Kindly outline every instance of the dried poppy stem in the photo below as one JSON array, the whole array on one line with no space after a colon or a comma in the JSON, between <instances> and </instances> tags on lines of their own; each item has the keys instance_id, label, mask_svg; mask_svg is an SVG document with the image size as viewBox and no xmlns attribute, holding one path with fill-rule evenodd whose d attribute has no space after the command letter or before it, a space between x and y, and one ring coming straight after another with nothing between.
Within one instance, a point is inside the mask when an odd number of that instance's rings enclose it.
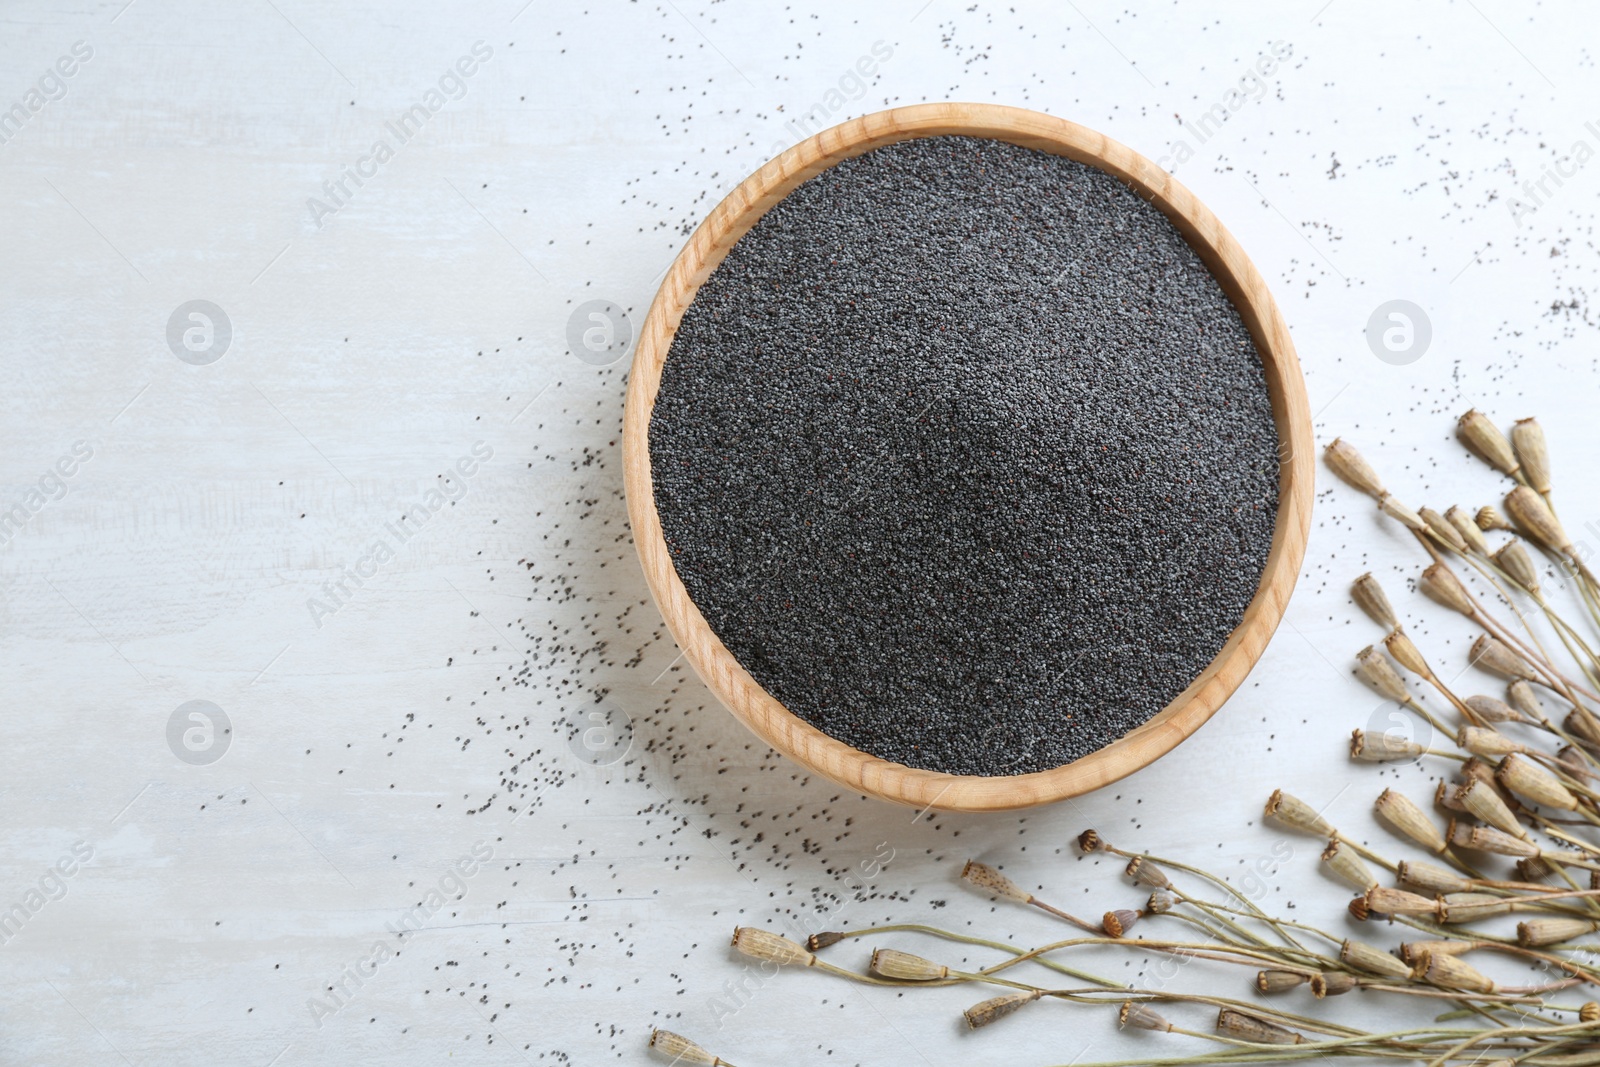
<instances>
[{"instance_id":1,"label":"dried poppy stem","mask_svg":"<svg viewBox=\"0 0 1600 1067\"><path fill-rule=\"evenodd\" d=\"M1595 667L1600 665L1600 658L1577 631L1556 611L1540 587L1537 569L1522 542L1515 539L1491 554L1489 558L1494 569L1527 594L1544 613L1570 654L1589 678L1595 679ZM1497 590L1517 614L1526 629L1527 624L1513 602L1497 586Z\"/></svg>"},{"instance_id":2,"label":"dried poppy stem","mask_svg":"<svg viewBox=\"0 0 1600 1067\"><path fill-rule=\"evenodd\" d=\"M1124 990L1047 990L1044 995L1064 999L1075 999L1090 1003L1129 1003L1125 999L1132 991L1139 999L1133 1003L1144 1005L1151 1003L1204 1005L1224 1010L1244 1011L1267 1019L1279 1025L1292 1026L1319 1033L1345 1037L1363 1037L1361 1030L1280 1010L1273 1006L1243 1002L1230 998L1152 990ZM1160 1032L1173 1032L1214 1039L1215 1035L1172 1027L1170 1031L1162 1027ZM1139 1017L1138 1022L1155 1022L1147 1017ZM1140 1029L1158 1029L1154 1026L1135 1025Z\"/></svg>"},{"instance_id":3,"label":"dried poppy stem","mask_svg":"<svg viewBox=\"0 0 1600 1067\"><path fill-rule=\"evenodd\" d=\"M1131 865L1134 860L1152 861L1200 878L1220 888L1231 898L1243 905L1246 911L1241 911L1185 894L1180 894L1182 900L1206 913L1216 920L1225 924L1237 934L1258 945L1264 945L1268 942L1244 929L1218 912L1226 912L1261 922L1274 930L1287 946L1301 952L1308 951L1283 927L1296 925L1284 923L1263 911L1251 900L1226 881L1202 869L1174 860L1121 850L1104 841L1096 831L1088 830L1079 835L1079 846L1088 852L1101 851L1129 858Z\"/></svg>"},{"instance_id":4,"label":"dried poppy stem","mask_svg":"<svg viewBox=\"0 0 1600 1067\"><path fill-rule=\"evenodd\" d=\"M1514 649L1539 674L1538 683L1559 692L1575 704L1579 699L1573 694L1574 686L1556 667L1524 613L1495 577L1509 578L1493 560L1485 562L1467 555L1461 557L1475 569L1513 613L1533 644L1531 647L1485 609L1457 578L1434 546L1423 539L1423 545L1435 561L1425 572L1419 587L1432 598L1480 623L1496 638ZM1572 649L1566 638L1563 619L1556 630L1571 654ZM1542 605L1547 616L1556 616L1552 609ZM1574 658L1583 667L1583 661L1574 654ZM1587 678L1589 669L1583 668Z\"/></svg>"},{"instance_id":5,"label":"dried poppy stem","mask_svg":"<svg viewBox=\"0 0 1600 1067\"><path fill-rule=\"evenodd\" d=\"M993 868L976 861L968 860L962 872L962 878L970 884L986 890L996 895L1030 905L1091 933L1100 933L1101 927L1057 908L1039 899Z\"/></svg>"},{"instance_id":6,"label":"dried poppy stem","mask_svg":"<svg viewBox=\"0 0 1600 1067\"><path fill-rule=\"evenodd\" d=\"M1472 948L1492 951L1554 966L1570 976L1590 984L1600 985L1600 970L1584 965L1564 956L1559 956L1517 943L1515 939L1474 930L1471 942ZM1420 919L1397 916L1394 921L1433 934L1448 937L1452 931Z\"/></svg>"},{"instance_id":7,"label":"dried poppy stem","mask_svg":"<svg viewBox=\"0 0 1600 1067\"><path fill-rule=\"evenodd\" d=\"M847 936L858 937L894 933L911 933L922 934L957 943L981 946L1010 954L1013 959L974 973L990 975L1021 962L1030 962L1089 983L1119 998L1126 997L1128 991L1125 984L1077 970L1049 957L1047 953L1058 948L1087 944L1113 944L1136 948L1145 947L1145 942L1121 942L1110 939L1080 939L1029 949L1011 944L922 924L889 924L880 926L863 928L846 935L824 938L831 945ZM1201 1003L1217 1007L1229 1006L1248 1007L1231 999L1167 992L1150 992L1150 996L1165 1000ZM1295 1025L1326 1028L1327 1032L1358 1032L1347 1028L1332 1027L1315 1020L1281 1011L1273 1016ZM842 972L847 978L866 980L852 972ZM919 983L933 986L951 983ZM1051 995L1064 995L1057 991L1046 991Z\"/></svg>"},{"instance_id":8,"label":"dried poppy stem","mask_svg":"<svg viewBox=\"0 0 1600 1067\"><path fill-rule=\"evenodd\" d=\"M1548 664L1545 658L1524 646L1514 650L1497 639L1492 631L1478 638L1469 657L1472 664L1507 679L1531 681L1565 697L1573 704L1581 706L1582 702L1577 693L1594 700L1595 694L1572 682Z\"/></svg>"},{"instance_id":9,"label":"dried poppy stem","mask_svg":"<svg viewBox=\"0 0 1600 1067\"><path fill-rule=\"evenodd\" d=\"M964 1013L969 1026L976 1029L1041 997L1097 1000L1096 994L1111 993L1126 996L1126 991L1109 983L1087 990L1053 990L994 977L992 972L1058 946L1043 946L983 972L957 972L912 954L881 948L874 952L869 977L841 971L841 976L859 980L885 980L890 985L911 986L942 985L952 981L978 981L1005 986L1017 992L987 1000ZM1118 1018L1146 1029L1164 1030L1236 1044L1252 1045L1284 1043L1290 1034L1298 1044L1306 1039L1288 1028L1293 1024L1325 1034L1356 1034L1344 1041L1366 1041L1369 1035L1270 1008L1242 1004L1231 999L1150 991L1141 994L1143 999L1209 1004L1221 1009L1216 1036L1171 1026L1154 1013L1135 1016L1126 1000ZM1195 954L1201 958L1222 958L1211 954ZM1103 939L1077 939L1070 944Z\"/></svg>"},{"instance_id":10,"label":"dried poppy stem","mask_svg":"<svg viewBox=\"0 0 1600 1067\"><path fill-rule=\"evenodd\" d=\"M1452 732L1418 700L1413 695L1385 653L1370 645L1356 654L1357 672L1380 693L1421 717L1433 728L1443 734L1448 735Z\"/></svg>"},{"instance_id":11,"label":"dried poppy stem","mask_svg":"<svg viewBox=\"0 0 1600 1067\"><path fill-rule=\"evenodd\" d=\"M1351 759L1358 761L1380 763L1414 759L1423 755L1429 755L1463 762L1467 758L1459 753L1442 749L1427 748L1417 743L1385 733L1377 733L1356 729L1352 733L1348 748Z\"/></svg>"},{"instance_id":12,"label":"dried poppy stem","mask_svg":"<svg viewBox=\"0 0 1600 1067\"><path fill-rule=\"evenodd\" d=\"M1541 685L1546 685L1562 694L1575 704L1579 704L1577 693L1584 693L1592 699L1600 699L1597 695L1576 685L1556 668L1538 635L1515 601L1496 579L1496 573L1512 581L1518 581L1504 572L1497 560L1480 561L1468 552L1462 552L1456 541L1466 541L1456 530L1451 537L1438 536L1437 531L1414 530L1424 548L1434 560L1419 587L1436 600L1473 618L1509 645L1515 646L1531 664L1538 665ZM1433 539L1460 553L1489 583L1515 615L1533 643L1533 649L1507 627L1485 611L1480 604L1450 572L1437 548L1424 533L1434 533ZM1539 596L1536 601L1555 626L1558 635L1586 678L1592 678L1600 686L1600 658L1553 609ZM1573 647L1575 636L1578 646L1586 651L1588 657L1580 656ZM1417 672L1436 686L1438 677L1430 678L1425 672ZM1592 613L1600 623L1600 614L1592 609ZM1516 584L1526 587L1530 582L1523 581ZM1455 525L1444 520L1439 520L1446 525ZM1402 635L1397 641L1409 640ZM1505 557L1510 561L1519 557ZM1595 605L1600 605L1600 600L1595 600ZM1482 509L1492 513L1494 509ZM1446 692L1446 699L1452 695Z\"/></svg>"},{"instance_id":13,"label":"dried poppy stem","mask_svg":"<svg viewBox=\"0 0 1600 1067\"><path fill-rule=\"evenodd\" d=\"M1279 917L1264 919L1241 910L1213 902L1212 907L1240 917L1262 922L1270 926L1304 931L1317 936L1333 944L1339 944L1341 939L1313 925ZM1303 966L1310 968L1331 966L1337 962L1333 957L1296 947L1282 946L1271 946L1272 950L1284 953L1284 960L1299 960ZM1257 942L1268 946L1271 942Z\"/></svg>"},{"instance_id":14,"label":"dried poppy stem","mask_svg":"<svg viewBox=\"0 0 1600 1067\"><path fill-rule=\"evenodd\" d=\"M1128 944L1114 939L1074 939L1021 952L1008 945L1006 949L1017 953L1013 959L978 972L958 972L913 954L885 948L875 950L869 975L839 970L832 972L853 980L901 987L940 986L960 982L982 982L1049 997L1072 998L1085 994L1110 993L1125 997L1129 991L1123 986L1100 979L1096 988L1088 990L1054 990L999 978L996 972L1027 960L1046 963L1041 954L1062 948L1086 944ZM1357 1032L1276 1009L1262 1008L1227 998L1144 990L1140 995L1152 999L1206 1004L1232 1010L1245 1010L1280 1021L1325 1032ZM963 941L974 940L933 928L921 928L921 932ZM1174 942L1135 942L1140 947L1186 948ZM891 927L862 929L861 934L884 932ZM1225 959L1218 955L1195 952L1196 958Z\"/></svg>"},{"instance_id":15,"label":"dried poppy stem","mask_svg":"<svg viewBox=\"0 0 1600 1067\"><path fill-rule=\"evenodd\" d=\"M923 924L887 924L860 929L823 938L825 944L830 945L842 939L877 935L889 933L912 933L923 934L958 943L979 946L1010 954L1015 957L1025 955L1029 950L1009 943L956 932ZM1108 987L1117 986L1109 980L1065 965L1053 959L1038 957L1033 962L1070 977ZM996 966L984 970L995 971Z\"/></svg>"},{"instance_id":16,"label":"dried poppy stem","mask_svg":"<svg viewBox=\"0 0 1600 1067\"><path fill-rule=\"evenodd\" d=\"M1257 1034L1269 1032L1290 1033L1289 1028L1261 1016L1273 1014L1258 1009L1253 1005L1238 1005L1232 1001L1223 1001L1219 1011L1219 1020L1229 1019L1229 1024L1212 1033L1177 1026L1149 1006L1150 1002L1167 1003L1211 1003L1214 998L1193 997L1154 991L1139 991L1139 999L1121 1000L1118 1012L1118 1027L1161 1033L1174 1033L1199 1038L1233 1046L1264 1043L1244 1040L1234 1035L1234 1025L1255 1025ZM1093 1004L1110 1004L1115 1002L1108 994L1118 991L1093 989L1083 990L1040 990L1042 996ZM1228 1017L1237 1017L1251 1022L1236 1024ZM1319 1032L1338 1034L1344 1031L1327 1028ZM1359 1031L1355 1031L1358 1041L1364 1038Z\"/></svg>"},{"instance_id":17,"label":"dried poppy stem","mask_svg":"<svg viewBox=\"0 0 1600 1067\"><path fill-rule=\"evenodd\" d=\"M1229 962L1246 963L1252 954L1235 950L1215 951L1206 946L1196 946L1175 942L1121 942L1107 938L1082 938L1024 951L1002 943L917 925L899 925L882 930L914 930L969 944L985 944L1000 948L1011 954L1012 958L985 971L961 975L965 979L994 982L997 977L993 972L1030 960L1046 966L1061 967L1056 961L1045 958L1044 953L1075 945L1110 944L1127 944L1131 947L1167 950L1202 958L1220 959ZM944 984L925 980L960 975L924 959L901 953L890 954L887 950L879 954L880 963L875 969L885 973L902 974L916 984ZM1254 1005L1245 1006L1227 1002L1225 998L1190 997L1171 993L1160 998L1212 1003L1216 1006L1266 1020L1274 1020L1274 1026L1301 1027L1315 1020L1303 1020L1290 1014L1263 1010ZM1039 987L1029 987L1019 983L1001 982L1017 992L993 1000L998 1003L1019 1005L1031 1001L1031 993ZM1391 990L1398 993L1425 994L1457 999L1476 995L1474 991L1450 990L1416 990L1401 986ZM1169 883L1163 874L1151 874L1147 865L1150 861L1141 856L1134 856L1139 862L1137 879L1153 884ZM1100 978L1091 978L1099 988L1080 992L1127 996L1122 988ZM1517 999L1510 989L1503 995L1480 997L1484 1003L1506 1005L1517 1003ZM1079 991L1044 990L1042 996L1076 996ZM1362 982L1369 988L1389 988L1382 980ZM1354 984L1349 978L1339 977L1338 988L1347 988ZM1261 952L1253 954L1264 962L1272 960L1272 953ZM1570 984L1566 979L1559 983L1533 988L1542 989ZM827 943L836 943L838 936L830 935L822 939ZM915 965L909 971L899 963L903 959ZM858 932L864 934L879 932L878 927ZM881 962L887 957L896 961L887 965ZM1352 1040L1360 1042L1370 1038L1358 1036ZM1378 959L1394 959L1380 953ZM784 948L785 954L792 954L794 949ZM1400 974L1408 973L1402 964ZM1318 1045L1330 1044L1319 1040ZM1318 978L1325 972L1317 972Z\"/></svg>"},{"instance_id":18,"label":"dried poppy stem","mask_svg":"<svg viewBox=\"0 0 1600 1067\"><path fill-rule=\"evenodd\" d=\"M1106 841L1093 829L1082 831L1077 840L1080 849L1087 854L1102 852L1127 858L1130 863L1124 872L1137 880L1141 871L1147 871L1150 865L1161 863L1197 876L1212 882L1239 899L1246 900L1224 881L1215 878L1206 872L1179 862L1126 851L1116 848ZM1265 943L1212 911L1212 905L1191 896L1180 895L1181 899L1229 926L1238 935L1259 944ZM1207 930L1214 936L1223 936L1212 930ZM1296 944L1290 937L1289 944Z\"/></svg>"},{"instance_id":19,"label":"dried poppy stem","mask_svg":"<svg viewBox=\"0 0 1600 1067\"><path fill-rule=\"evenodd\" d=\"M1263 810L1265 817L1288 828L1324 838L1335 838L1365 858L1381 865L1391 871L1395 870L1394 862L1341 833L1307 803L1279 789L1274 791Z\"/></svg>"},{"instance_id":20,"label":"dried poppy stem","mask_svg":"<svg viewBox=\"0 0 1600 1067\"><path fill-rule=\"evenodd\" d=\"M1107 937L1074 939L1055 942L1029 950L1012 959L985 969L984 974L992 974L1047 953L1084 945L1115 945L1146 950L1156 950L1193 958L1238 964L1249 967L1259 967L1262 963L1282 965L1283 950L1267 951L1241 946L1219 946L1214 944L1150 939L1143 938L1135 941Z\"/></svg>"},{"instance_id":21,"label":"dried poppy stem","mask_svg":"<svg viewBox=\"0 0 1600 1067\"><path fill-rule=\"evenodd\" d=\"M1536 632L1520 609L1491 572L1499 568L1470 557L1463 557L1484 578L1511 610L1533 643L1532 648L1515 633L1489 613L1470 592L1444 561L1434 552L1435 561L1423 574L1432 576L1425 591L1435 599L1477 622L1503 642L1512 647L1553 684L1566 681L1555 667Z\"/></svg>"},{"instance_id":22,"label":"dried poppy stem","mask_svg":"<svg viewBox=\"0 0 1600 1067\"><path fill-rule=\"evenodd\" d=\"M1329 1053L1420 1060L1426 1055L1425 1049L1463 1037L1444 1054L1430 1062L1428 1067L1438 1067L1480 1044L1487 1048L1526 1052L1526 1045L1506 1044L1507 1040L1535 1035L1579 1034L1593 1024L1580 1021L1576 1024L1535 1026L1526 1022L1514 1027L1498 1026L1466 1030L1435 1025L1389 1032L1364 1034L1286 1045L1228 1040L1234 1050L1182 1057L1141 1057L1137 1059L1074 1064L1061 1067L1183 1067L1187 1065L1242 1063L1270 1063L1320 1059ZM1481 1067L1502 1067L1501 1063L1484 1063ZM1578 1067L1588 1060L1571 1061L1571 1067Z\"/></svg>"},{"instance_id":23,"label":"dried poppy stem","mask_svg":"<svg viewBox=\"0 0 1600 1067\"><path fill-rule=\"evenodd\" d=\"M761 961L773 963L780 966L789 965L811 968L855 981L880 985L896 985L900 983L874 975L863 975L821 960L809 949L783 936L763 929L750 927L736 927L731 943L733 948L742 954ZM952 984L963 979L951 977L940 984Z\"/></svg>"},{"instance_id":24,"label":"dried poppy stem","mask_svg":"<svg viewBox=\"0 0 1600 1067\"><path fill-rule=\"evenodd\" d=\"M1526 1026L1486 1031L1476 1038L1459 1043L1428 1063L1426 1067L1441 1067L1455 1056L1492 1037L1505 1036L1528 1036ZM1592 1024L1581 1022L1566 1026L1554 1026L1543 1028L1546 1034L1578 1031L1590 1028Z\"/></svg>"},{"instance_id":25,"label":"dried poppy stem","mask_svg":"<svg viewBox=\"0 0 1600 1067\"><path fill-rule=\"evenodd\" d=\"M1576 703L1578 699L1570 694L1573 684L1560 673L1525 615L1497 579L1496 575L1522 587L1522 583L1501 569L1497 558L1482 560L1463 554L1463 559L1484 578L1513 613L1533 644L1531 648L1478 604L1474 608L1476 619L1500 639L1515 647L1548 676L1549 681L1540 684L1559 683L1564 696ZM1600 659L1540 595L1534 595L1535 602L1552 622L1567 649L1587 678L1591 676L1591 664L1600 669ZM1438 550L1425 538L1419 538L1434 561L1434 567L1449 570ZM1587 661L1573 650L1569 633L1587 653ZM1446 585L1453 584L1454 590L1464 590L1458 579L1452 584L1441 578ZM1447 599L1444 603L1459 611L1462 606ZM1434 596L1446 595L1453 598L1454 592L1442 594L1435 588ZM1505 557L1510 560L1518 559L1514 554Z\"/></svg>"},{"instance_id":26,"label":"dried poppy stem","mask_svg":"<svg viewBox=\"0 0 1600 1067\"><path fill-rule=\"evenodd\" d=\"M1475 555L1471 552L1461 552L1450 540L1435 536L1432 541L1420 531L1416 531L1419 541L1436 563L1442 563L1443 559L1433 541L1439 541L1457 552L1493 586L1494 590L1517 616L1517 621L1528 631L1528 635L1534 643L1538 643L1538 634L1533 629L1517 604L1496 579L1496 575L1532 593L1547 616L1555 616L1554 610L1538 594L1538 583L1531 569L1531 561L1526 560L1526 552L1518 554L1518 549L1512 549L1512 545L1507 545L1508 553L1505 548L1495 553L1480 552ZM1491 507L1486 507L1478 512L1478 526L1489 521L1494 528L1503 528L1508 531L1512 527L1499 518L1499 514ZM1563 618L1557 630L1571 630ZM1501 625L1495 624L1508 636L1510 631ZM1446 599L1446 606L1458 607ZM1526 520L1520 524L1526 531ZM1561 533L1557 535L1564 538L1566 533ZM1546 532L1552 537L1558 534Z\"/></svg>"},{"instance_id":27,"label":"dried poppy stem","mask_svg":"<svg viewBox=\"0 0 1600 1067\"><path fill-rule=\"evenodd\" d=\"M1336 439L1324 448L1325 463L1345 481L1375 499L1380 511L1399 522L1425 541L1430 538L1454 550L1465 551L1469 545L1451 523L1430 509L1415 510L1402 502L1385 488L1377 474L1354 447L1340 439Z\"/></svg>"},{"instance_id":28,"label":"dried poppy stem","mask_svg":"<svg viewBox=\"0 0 1600 1067\"><path fill-rule=\"evenodd\" d=\"M1042 957L1048 953L1085 945L1110 945L1167 952L1176 955L1256 967L1264 963L1282 965L1283 954L1292 950L1282 948L1262 949L1244 946L1148 939L1133 941L1101 936L1065 940L1014 953L1013 958L979 971L963 974L953 971L941 976L930 972L918 974L915 980L920 984L948 984L955 981L986 980L1018 964L1032 960L1049 965ZM936 936L947 936L945 931L917 924L898 924L858 930L855 936L901 930L930 933ZM1014 951L1014 947L970 937L950 935L952 939ZM831 973L862 980L876 976L863 976L815 961L811 966L828 968ZM1056 968L1089 981L1102 982L1107 980L1062 968ZM889 958L892 966L901 966L904 952ZM1314 957L1320 964L1336 962L1324 957ZM921 968L928 960L914 965Z\"/></svg>"},{"instance_id":29,"label":"dried poppy stem","mask_svg":"<svg viewBox=\"0 0 1600 1067\"><path fill-rule=\"evenodd\" d=\"M1502 557L1498 555L1488 564L1469 559L1469 563L1486 579L1510 609L1537 650L1537 657L1554 678L1564 683L1569 689L1574 685L1555 665L1526 615L1496 579L1496 574L1523 589L1544 615L1586 682L1591 685L1600 685L1600 654L1591 648L1580 632L1559 613L1540 589L1525 587L1502 563L1515 559L1515 555ZM1505 625L1495 621L1492 628L1505 639L1514 637ZM1517 637L1512 641L1530 655L1534 652ZM1505 548L1521 548L1520 544L1513 543ZM1563 692L1564 696L1576 701L1569 693Z\"/></svg>"},{"instance_id":30,"label":"dried poppy stem","mask_svg":"<svg viewBox=\"0 0 1600 1067\"><path fill-rule=\"evenodd\" d=\"M1178 1033L1215 1041L1220 1040L1216 1034L1176 1027L1148 1006L1152 1003L1177 1004L1202 1004L1228 1011L1243 1011L1275 1021L1280 1025L1295 1025L1314 1032L1340 1037L1362 1039L1366 1036L1360 1030L1278 1011L1269 1007L1246 1004L1230 999L1152 990L1045 990L1045 996L1094 1004L1118 1004L1118 1026L1163 1033ZM1133 991L1138 999L1124 999ZM1235 1040L1221 1039L1228 1044L1238 1044Z\"/></svg>"},{"instance_id":31,"label":"dried poppy stem","mask_svg":"<svg viewBox=\"0 0 1600 1067\"><path fill-rule=\"evenodd\" d=\"M1384 643L1391 656L1404 668L1430 684L1470 723L1479 724L1475 713L1438 677L1409 636L1403 630L1390 632Z\"/></svg>"},{"instance_id":32,"label":"dried poppy stem","mask_svg":"<svg viewBox=\"0 0 1600 1067\"><path fill-rule=\"evenodd\" d=\"M1520 486L1510 491L1505 500L1506 510L1519 530L1565 562L1579 579L1579 591L1596 624L1600 624L1600 585L1575 547L1544 497L1529 487Z\"/></svg>"}]
</instances>

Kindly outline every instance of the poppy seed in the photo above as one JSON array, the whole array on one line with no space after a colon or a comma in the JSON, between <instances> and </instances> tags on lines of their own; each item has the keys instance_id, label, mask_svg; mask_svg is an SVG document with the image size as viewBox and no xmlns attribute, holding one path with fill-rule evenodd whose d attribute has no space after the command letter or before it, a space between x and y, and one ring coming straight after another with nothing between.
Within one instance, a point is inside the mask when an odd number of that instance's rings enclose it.
<instances>
[{"instance_id":1,"label":"poppy seed","mask_svg":"<svg viewBox=\"0 0 1600 1067\"><path fill-rule=\"evenodd\" d=\"M942 135L893 144L841 162L798 186L742 236L686 309L665 363L649 431L655 502L677 573L712 629L767 692L823 732L882 759L949 773L1000 775L1046 770L1093 752L1152 718L1215 658L1256 592L1270 548L1278 501L1278 441L1260 357L1234 305L1166 216L1113 176L1065 158L996 141Z\"/></svg>"}]
</instances>

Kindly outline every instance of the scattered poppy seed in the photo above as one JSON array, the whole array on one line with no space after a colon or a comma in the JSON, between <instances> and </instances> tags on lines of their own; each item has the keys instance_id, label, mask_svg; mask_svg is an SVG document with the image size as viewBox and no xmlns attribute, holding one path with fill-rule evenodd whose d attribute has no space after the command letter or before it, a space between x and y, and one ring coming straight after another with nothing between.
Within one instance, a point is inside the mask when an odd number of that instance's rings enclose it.
<instances>
[{"instance_id":1,"label":"scattered poppy seed","mask_svg":"<svg viewBox=\"0 0 1600 1067\"><path fill-rule=\"evenodd\" d=\"M739 240L687 308L666 362L649 432L656 506L678 574L714 632L766 690L793 712L837 739L883 759L949 773L1000 775L1044 770L1094 752L1160 712L1216 656L1255 593L1268 555L1278 500L1277 438L1260 358L1233 304L1166 217L1111 175L1064 158L991 140L946 136L900 142L842 162L798 186Z\"/></svg>"}]
</instances>

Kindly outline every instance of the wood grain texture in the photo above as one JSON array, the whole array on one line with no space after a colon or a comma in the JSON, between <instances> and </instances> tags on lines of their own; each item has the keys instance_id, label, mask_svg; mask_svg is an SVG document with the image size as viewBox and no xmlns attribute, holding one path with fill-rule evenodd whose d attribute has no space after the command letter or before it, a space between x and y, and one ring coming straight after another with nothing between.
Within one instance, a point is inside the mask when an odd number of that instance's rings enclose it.
<instances>
[{"instance_id":1,"label":"wood grain texture","mask_svg":"<svg viewBox=\"0 0 1600 1067\"><path fill-rule=\"evenodd\" d=\"M1313 464L1309 410L1299 363L1285 323L1264 281L1226 228L1192 193L1144 156L1083 126L1041 113L987 104L933 103L881 111L828 129L780 154L736 187L697 228L670 268L644 322L633 365L624 420L623 462L630 521L646 580L675 640L710 690L763 741L820 775L852 790L914 807L969 811L1013 809L1046 803L1098 789L1157 760L1204 724L1246 678L1283 616L1306 547L1313 494ZM687 593L671 561L654 502L647 432L665 360L680 319L700 287L738 239L771 207L802 182L843 159L907 138L952 134L994 138L1064 156L1116 175L1166 214L1201 257L1238 310L1261 353L1281 445L1280 503L1274 535L1260 587L1240 623L1211 664L1170 704L1145 724L1089 756L1044 772L996 777L952 775L917 769L870 756L823 733L787 710L758 684L717 637Z\"/></svg>"}]
</instances>

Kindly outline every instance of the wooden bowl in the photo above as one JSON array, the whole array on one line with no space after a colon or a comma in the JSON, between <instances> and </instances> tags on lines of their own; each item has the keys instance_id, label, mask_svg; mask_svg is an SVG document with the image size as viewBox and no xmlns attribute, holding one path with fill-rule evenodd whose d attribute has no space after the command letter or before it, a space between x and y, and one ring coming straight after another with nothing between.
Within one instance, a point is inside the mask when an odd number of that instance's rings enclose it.
<instances>
[{"instance_id":1,"label":"wooden bowl","mask_svg":"<svg viewBox=\"0 0 1600 1067\"><path fill-rule=\"evenodd\" d=\"M626 491L633 534L648 584L674 638L709 689L759 738L805 767L851 790L914 807L972 811L1012 809L1050 802L1099 788L1155 761L1199 728L1231 695L1257 661L1283 614L1305 552L1313 493L1311 430L1304 384L1288 330L1263 280L1230 233L1190 191L1142 155L1092 130L1044 113L986 104L934 103L885 110L830 128L786 150L733 189L695 231L670 268L644 322L633 363L625 410L623 451ZM735 243L765 212L798 185L839 161L892 142L940 134L992 138L1068 157L1115 175L1165 213L1203 260L1240 313L1262 357L1280 444L1280 503L1271 547L1258 591L1219 654L1189 686L1151 720L1088 756L1047 771L1009 776L952 775L909 767L869 755L823 733L782 706L734 658L693 603L673 566L654 501L648 431L663 369L676 329L699 288Z\"/></svg>"}]
</instances>

